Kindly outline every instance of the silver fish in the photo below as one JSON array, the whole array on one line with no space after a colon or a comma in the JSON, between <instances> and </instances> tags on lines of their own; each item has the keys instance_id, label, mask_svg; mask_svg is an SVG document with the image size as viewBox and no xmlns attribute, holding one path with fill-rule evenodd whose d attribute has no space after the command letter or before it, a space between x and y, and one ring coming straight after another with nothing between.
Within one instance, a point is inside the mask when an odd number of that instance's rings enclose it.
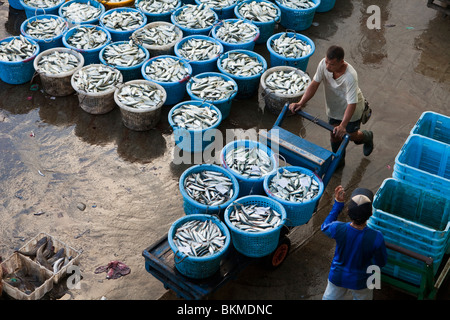
<instances>
[{"instance_id":1,"label":"silver fish","mask_svg":"<svg viewBox=\"0 0 450 320\"><path fill-rule=\"evenodd\" d=\"M90 1L86 2L88 3L74 2L70 4L61 8L61 13L63 17L70 21L77 22L83 22L92 20L97 18L102 14L101 9L92 5Z\"/></svg>"},{"instance_id":2,"label":"silver fish","mask_svg":"<svg viewBox=\"0 0 450 320\"><path fill-rule=\"evenodd\" d=\"M155 59L150 63L146 66L145 71L146 75L152 79L157 81L166 82L172 82L179 81L189 76L189 71L182 61L178 59L169 57Z\"/></svg>"},{"instance_id":3,"label":"silver fish","mask_svg":"<svg viewBox=\"0 0 450 320\"><path fill-rule=\"evenodd\" d=\"M60 3L61 3L61 0L24 0L24 3L29 6L39 8L50 8L54 7Z\"/></svg>"},{"instance_id":4,"label":"silver fish","mask_svg":"<svg viewBox=\"0 0 450 320\"><path fill-rule=\"evenodd\" d=\"M186 177L183 187L187 194L194 200L199 203L210 206L218 206L224 204L232 198L235 190L234 190L232 181L222 173L209 170L205 170L197 173L193 173Z\"/></svg>"},{"instance_id":5,"label":"silver fish","mask_svg":"<svg viewBox=\"0 0 450 320\"><path fill-rule=\"evenodd\" d=\"M202 99L209 101L215 101L225 99L230 97L237 90L236 85L232 81L228 81L223 78L219 76L209 76L200 78L194 77L190 79L191 86L190 88L192 93L196 96Z\"/></svg>"},{"instance_id":6,"label":"silver fish","mask_svg":"<svg viewBox=\"0 0 450 320\"><path fill-rule=\"evenodd\" d=\"M125 66L127 67L137 65L144 61L146 56L144 51L137 45L131 40L124 43L113 43L105 47L103 54L103 59L109 64L117 66Z\"/></svg>"},{"instance_id":7,"label":"silver fish","mask_svg":"<svg viewBox=\"0 0 450 320\"><path fill-rule=\"evenodd\" d=\"M280 94L284 94L288 95L297 94L306 89L310 82L310 78L306 75L301 75L295 71L286 72L282 70L271 72L265 79L264 82L268 90Z\"/></svg>"},{"instance_id":8,"label":"silver fish","mask_svg":"<svg viewBox=\"0 0 450 320\"><path fill-rule=\"evenodd\" d=\"M121 75L120 71L107 66L99 65L90 65L83 68L76 72L73 76L74 82L79 90L92 93L102 92L103 91L108 90L118 85L121 81Z\"/></svg>"},{"instance_id":9,"label":"silver fish","mask_svg":"<svg viewBox=\"0 0 450 320\"><path fill-rule=\"evenodd\" d=\"M316 197L319 192L319 185L312 175L299 172L293 172L283 169L282 172L278 171L276 175L271 180L269 186L269 190L276 196L284 200L294 202L301 202L308 201Z\"/></svg>"},{"instance_id":10,"label":"silver fish","mask_svg":"<svg viewBox=\"0 0 450 320\"><path fill-rule=\"evenodd\" d=\"M269 207L265 207L259 206L255 204L249 205L242 205L235 202L232 205L234 209L230 212L229 219L232 224L243 231L250 232L263 232L272 229L276 228L282 222L282 218L281 214Z\"/></svg>"},{"instance_id":11,"label":"silver fish","mask_svg":"<svg viewBox=\"0 0 450 320\"><path fill-rule=\"evenodd\" d=\"M117 97L120 102L126 106L138 109L150 109L156 106L161 104L164 96L164 93L160 90L149 84L139 83L141 84L128 84L120 88L117 94Z\"/></svg>"},{"instance_id":12,"label":"silver fish","mask_svg":"<svg viewBox=\"0 0 450 320\"><path fill-rule=\"evenodd\" d=\"M263 64L255 57L253 57L245 53L236 52L232 52L228 53L227 57L221 60L221 67L226 71L234 75L246 77L247 76L252 76L264 72Z\"/></svg>"},{"instance_id":13,"label":"silver fish","mask_svg":"<svg viewBox=\"0 0 450 320\"><path fill-rule=\"evenodd\" d=\"M190 104L184 104L179 107L175 109L172 115L172 119L179 128L183 128L193 130L198 130L205 129L212 126L217 123L218 119L218 113L213 109L207 106L201 106Z\"/></svg>"},{"instance_id":14,"label":"silver fish","mask_svg":"<svg viewBox=\"0 0 450 320\"><path fill-rule=\"evenodd\" d=\"M243 21L245 20L229 21L225 20L222 25L219 26L216 31L216 36L223 41L229 43L244 43L248 42L253 41L259 32L259 30L257 26L248 22Z\"/></svg>"},{"instance_id":15,"label":"silver fish","mask_svg":"<svg viewBox=\"0 0 450 320\"><path fill-rule=\"evenodd\" d=\"M76 28L76 32L66 39L67 43L72 46L79 49L94 49L103 45L107 43L108 39L107 35L104 31L93 26L80 26Z\"/></svg>"},{"instance_id":16,"label":"silver fish","mask_svg":"<svg viewBox=\"0 0 450 320\"><path fill-rule=\"evenodd\" d=\"M32 56L36 50L37 46L33 44L27 39L21 35L15 38L8 42L2 42L0 45L0 61L19 61L24 60Z\"/></svg>"},{"instance_id":17,"label":"silver fish","mask_svg":"<svg viewBox=\"0 0 450 320\"><path fill-rule=\"evenodd\" d=\"M316 5L314 2L307 0L280 0L280 3L285 6L288 7L295 9L309 9L315 6Z\"/></svg>"},{"instance_id":18,"label":"silver fish","mask_svg":"<svg viewBox=\"0 0 450 320\"><path fill-rule=\"evenodd\" d=\"M273 40L270 45L275 52L285 57L290 58L300 58L305 56L311 53L312 49L311 45L301 39L297 39L294 35L289 37L288 33L283 33L281 36Z\"/></svg>"},{"instance_id":19,"label":"silver fish","mask_svg":"<svg viewBox=\"0 0 450 320\"><path fill-rule=\"evenodd\" d=\"M216 22L216 17L214 11L204 4L198 5L187 4L183 6L181 10L178 14L174 16L175 21L180 25L186 28L193 29L202 29L210 27Z\"/></svg>"},{"instance_id":20,"label":"silver fish","mask_svg":"<svg viewBox=\"0 0 450 320\"><path fill-rule=\"evenodd\" d=\"M220 251L224 248L226 240L226 235L224 235L218 226L211 220L207 220L203 221L199 220L192 220L185 223L178 228L173 236L173 240L179 251L187 255L192 256L199 257L211 255Z\"/></svg>"},{"instance_id":21,"label":"silver fish","mask_svg":"<svg viewBox=\"0 0 450 320\"><path fill-rule=\"evenodd\" d=\"M167 25L161 24L156 26L151 27L147 27L141 28L134 32L132 36L132 40L137 43L142 44L153 46L165 46L169 44L173 43L178 39L179 33L176 29L180 30L174 25Z\"/></svg>"},{"instance_id":22,"label":"silver fish","mask_svg":"<svg viewBox=\"0 0 450 320\"><path fill-rule=\"evenodd\" d=\"M113 11L112 13L104 15L102 19L102 23L108 28L120 31L128 31L132 30L137 29L142 26L144 21L144 17L143 13L134 11Z\"/></svg>"},{"instance_id":23,"label":"silver fish","mask_svg":"<svg viewBox=\"0 0 450 320\"><path fill-rule=\"evenodd\" d=\"M34 38L42 40L43 39L47 39L52 38L61 34L66 31L68 27L65 19L61 18L49 18L39 18L35 20L28 22L25 27L25 33Z\"/></svg>"},{"instance_id":24,"label":"silver fish","mask_svg":"<svg viewBox=\"0 0 450 320\"><path fill-rule=\"evenodd\" d=\"M260 178L273 170L274 166L271 159L265 151L257 147L251 147L239 146L227 152L225 159L227 166L232 170L243 176L250 178Z\"/></svg>"},{"instance_id":25,"label":"silver fish","mask_svg":"<svg viewBox=\"0 0 450 320\"><path fill-rule=\"evenodd\" d=\"M238 10L239 13L243 18L260 22L267 22L275 20L277 17L277 8L274 3L253 1L251 2L247 2L241 5Z\"/></svg>"},{"instance_id":26,"label":"silver fish","mask_svg":"<svg viewBox=\"0 0 450 320\"><path fill-rule=\"evenodd\" d=\"M206 5L210 7L210 8L219 9L223 8L228 7L238 2L238 0L200 0L201 3Z\"/></svg>"},{"instance_id":27,"label":"silver fish","mask_svg":"<svg viewBox=\"0 0 450 320\"><path fill-rule=\"evenodd\" d=\"M68 52L62 52L54 51L49 54L42 56L37 65L37 72L41 73L56 74L64 73L72 70L79 66L80 62L77 57L73 54Z\"/></svg>"},{"instance_id":28,"label":"silver fish","mask_svg":"<svg viewBox=\"0 0 450 320\"><path fill-rule=\"evenodd\" d=\"M182 44L178 51L180 55L189 60L196 61L210 60L216 57L220 54L220 47L217 43L208 40L191 38Z\"/></svg>"},{"instance_id":29,"label":"silver fish","mask_svg":"<svg viewBox=\"0 0 450 320\"><path fill-rule=\"evenodd\" d=\"M141 0L137 5L138 8L145 12L155 14L167 13L173 11L180 4L180 0Z\"/></svg>"}]
</instances>

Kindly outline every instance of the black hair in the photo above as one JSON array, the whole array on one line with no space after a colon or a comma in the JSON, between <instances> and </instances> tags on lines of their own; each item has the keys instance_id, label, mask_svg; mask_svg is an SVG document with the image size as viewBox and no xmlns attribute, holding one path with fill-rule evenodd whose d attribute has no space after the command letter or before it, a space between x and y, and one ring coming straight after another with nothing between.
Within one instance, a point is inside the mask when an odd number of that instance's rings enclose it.
<instances>
[{"instance_id":1,"label":"black hair","mask_svg":"<svg viewBox=\"0 0 450 320\"><path fill-rule=\"evenodd\" d=\"M329 47L327 51L326 55L329 60L338 59L336 60L340 61L345 58L344 57L345 53L343 48L339 46L334 45L330 47Z\"/></svg>"}]
</instances>

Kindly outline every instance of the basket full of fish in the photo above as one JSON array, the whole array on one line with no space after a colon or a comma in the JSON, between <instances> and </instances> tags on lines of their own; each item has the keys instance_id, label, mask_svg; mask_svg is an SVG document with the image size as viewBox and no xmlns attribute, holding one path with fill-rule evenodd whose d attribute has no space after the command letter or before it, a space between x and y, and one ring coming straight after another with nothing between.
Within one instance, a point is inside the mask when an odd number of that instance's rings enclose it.
<instances>
[{"instance_id":1,"label":"basket full of fish","mask_svg":"<svg viewBox=\"0 0 450 320\"><path fill-rule=\"evenodd\" d=\"M188 100L179 103L172 108L169 113L168 118L169 123L172 127L175 144L182 150L189 152L201 152L210 147L214 144L216 131L222 120L222 115L219 109L212 104L207 102L196 100Z\"/></svg>"},{"instance_id":2,"label":"basket full of fish","mask_svg":"<svg viewBox=\"0 0 450 320\"><path fill-rule=\"evenodd\" d=\"M224 53L230 50L241 49L246 50L253 51L255 43L258 39L260 35L259 29L253 22L249 20L239 19L227 19L221 21L215 25L212 29L212 36L216 39L221 42L224 48Z\"/></svg>"},{"instance_id":3,"label":"basket full of fish","mask_svg":"<svg viewBox=\"0 0 450 320\"><path fill-rule=\"evenodd\" d=\"M236 97L238 99L246 99L252 97L257 92L261 76L267 70L267 63L263 56L255 52L247 50L238 49L228 51L218 58L217 64L219 71L231 77L238 85L238 91Z\"/></svg>"},{"instance_id":4,"label":"basket full of fish","mask_svg":"<svg viewBox=\"0 0 450 320\"><path fill-rule=\"evenodd\" d=\"M180 8L182 4L182 0L137 0L135 3L135 7L146 15L147 19L147 23L149 23L157 21L161 21L170 22L171 15L176 9Z\"/></svg>"},{"instance_id":5,"label":"basket full of fish","mask_svg":"<svg viewBox=\"0 0 450 320\"><path fill-rule=\"evenodd\" d=\"M186 90L191 99L209 102L215 105L222 113L222 119L226 119L229 115L234 97L236 96L238 89L237 83L230 77L222 73L214 72L204 72L192 77L188 82L186 86Z\"/></svg>"},{"instance_id":6,"label":"basket full of fish","mask_svg":"<svg viewBox=\"0 0 450 320\"><path fill-rule=\"evenodd\" d=\"M309 59L315 51L315 47L314 42L309 38L296 32L281 32L283 33L278 33L270 37L267 41L266 45L270 55L270 59L271 67L280 66L292 66L300 69L306 71Z\"/></svg>"},{"instance_id":7,"label":"basket full of fish","mask_svg":"<svg viewBox=\"0 0 450 320\"><path fill-rule=\"evenodd\" d=\"M307 223L310 219L315 211L318 203L324 191L324 186L322 180L310 170L306 168L293 166L280 167L276 172L266 176L264 180L264 190L269 197L281 203L284 207L286 211L286 226L298 226Z\"/></svg>"},{"instance_id":8,"label":"basket full of fish","mask_svg":"<svg viewBox=\"0 0 450 320\"><path fill-rule=\"evenodd\" d=\"M237 18L250 20L259 28L260 34L259 38L256 40L256 44L265 43L269 37L273 35L275 28L276 24L280 22L281 16L281 12L278 6L274 3L270 1L266 0L246 0L241 2L234 8L234 12Z\"/></svg>"},{"instance_id":9,"label":"basket full of fish","mask_svg":"<svg viewBox=\"0 0 450 320\"><path fill-rule=\"evenodd\" d=\"M87 25L87 24L71 28L63 35L63 43L65 47L77 51L83 55L85 61L83 65L96 64L100 63L99 52L107 45L111 42L111 37L109 32L103 27L96 25Z\"/></svg>"},{"instance_id":10,"label":"basket full of fish","mask_svg":"<svg viewBox=\"0 0 450 320\"><path fill-rule=\"evenodd\" d=\"M251 140L235 140L228 143L222 150L220 155L220 159L222 166L231 172L235 176L239 183L240 189L240 197L248 195L263 195L264 191L263 184L265 176L274 172L278 167L278 157L270 148L260 142Z\"/></svg>"},{"instance_id":11,"label":"basket full of fish","mask_svg":"<svg viewBox=\"0 0 450 320\"><path fill-rule=\"evenodd\" d=\"M182 101L186 92L186 84L190 78L192 73L192 68L187 60L171 55L161 55L147 60L142 66L141 71L144 79L160 84L166 91L168 93L165 105L173 105Z\"/></svg>"},{"instance_id":12,"label":"basket full of fish","mask_svg":"<svg viewBox=\"0 0 450 320\"><path fill-rule=\"evenodd\" d=\"M136 43L140 44L148 50L151 57L162 55L174 55L174 48L177 42L183 38L183 31L175 25L171 23L163 21L158 21L149 23L145 26L133 32L131 39Z\"/></svg>"},{"instance_id":13,"label":"basket full of fish","mask_svg":"<svg viewBox=\"0 0 450 320\"><path fill-rule=\"evenodd\" d=\"M204 35L193 35L182 38L176 45L174 49L175 55L188 60L192 68L192 76L205 72L217 72L217 61L219 57L223 52L223 47L221 43L215 39Z\"/></svg>"},{"instance_id":14,"label":"basket full of fish","mask_svg":"<svg viewBox=\"0 0 450 320\"><path fill-rule=\"evenodd\" d=\"M23 7L27 18L40 15L49 14L54 15L58 15L58 11L61 6L65 3L65 0L20 0L20 3Z\"/></svg>"},{"instance_id":15,"label":"basket full of fish","mask_svg":"<svg viewBox=\"0 0 450 320\"><path fill-rule=\"evenodd\" d=\"M275 0L275 2L279 7L281 11L281 19L280 24L287 29L298 31L302 31L308 29L312 24L316 10L320 4L322 0Z\"/></svg>"},{"instance_id":16,"label":"basket full of fish","mask_svg":"<svg viewBox=\"0 0 450 320\"><path fill-rule=\"evenodd\" d=\"M169 245L174 254L174 260L176 269L182 274L188 277L196 279L203 279L212 276L219 271L221 261L226 255L231 242L230 237L230 233L226 225L215 216L203 214L191 214L183 217L175 221L170 228L168 234L168 239Z\"/></svg>"},{"instance_id":17,"label":"basket full of fish","mask_svg":"<svg viewBox=\"0 0 450 320\"><path fill-rule=\"evenodd\" d=\"M84 66L84 58L79 52L63 47L55 48L49 49L39 54L34 61L34 69L39 74L43 90L48 94L52 96L66 96L75 92L71 84L71 77L76 71Z\"/></svg>"},{"instance_id":18,"label":"basket full of fish","mask_svg":"<svg viewBox=\"0 0 450 320\"><path fill-rule=\"evenodd\" d=\"M99 56L101 63L111 66L119 70L123 76L123 83L131 80L142 79L141 69L145 62L149 57L149 53L147 49L135 43L131 40L126 41L119 41L110 43L100 50Z\"/></svg>"},{"instance_id":19,"label":"basket full of fish","mask_svg":"<svg viewBox=\"0 0 450 320\"><path fill-rule=\"evenodd\" d=\"M257 258L266 256L273 252L278 245L281 230L286 220L286 212L283 206L277 201L266 196L258 195L248 195L250 196L241 197L232 202L226 209L224 215L225 222L229 229L233 244L237 251L246 256Z\"/></svg>"},{"instance_id":20,"label":"basket full of fish","mask_svg":"<svg viewBox=\"0 0 450 320\"><path fill-rule=\"evenodd\" d=\"M111 36L113 42L120 41L128 41L130 37L134 31L145 26L147 22L147 18L145 14L139 10L134 8L128 8L125 7L121 8L117 8L109 10L105 12L100 16L99 21L100 25L106 28L110 32Z\"/></svg>"},{"instance_id":21,"label":"basket full of fish","mask_svg":"<svg viewBox=\"0 0 450 320\"><path fill-rule=\"evenodd\" d=\"M114 94L116 89L123 81L122 73L118 69L102 64L91 64L76 71L72 76L71 83L77 94L80 106L83 110L91 114L104 114L113 110L116 105L114 99Z\"/></svg>"},{"instance_id":22,"label":"basket full of fish","mask_svg":"<svg viewBox=\"0 0 450 320\"><path fill-rule=\"evenodd\" d=\"M286 103L298 102L305 91L311 80L309 76L304 72L297 68L289 66L278 66L267 69L260 78L260 82L258 98L260 107L263 111L267 108L271 113L278 115L281 111Z\"/></svg>"},{"instance_id":23,"label":"basket full of fish","mask_svg":"<svg viewBox=\"0 0 450 320\"><path fill-rule=\"evenodd\" d=\"M214 164L201 164L192 166L183 172L179 181L179 189L183 199L183 206L185 214L189 215L196 214L203 214L222 215L227 206L237 199L239 192L239 185L237 180L232 174L222 167Z\"/></svg>"},{"instance_id":24,"label":"basket full of fish","mask_svg":"<svg viewBox=\"0 0 450 320\"><path fill-rule=\"evenodd\" d=\"M219 20L234 18L234 9L236 5L238 2L238 0L195 0L195 2L199 5L204 4L210 7L218 16Z\"/></svg>"},{"instance_id":25,"label":"basket full of fish","mask_svg":"<svg viewBox=\"0 0 450 320\"><path fill-rule=\"evenodd\" d=\"M145 80L130 80L132 81L125 82L123 86L117 88L114 94L114 99L120 110L123 124L128 128L137 131L145 131L154 128L160 120L161 116L161 109L166 99L167 95L165 90L163 87L156 83Z\"/></svg>"},{"instance_id":26,"label":"basket full of fish","mask_svg":"<svg viewBox=\"0 0 450 320\"><path fill-rule=\"evenodd\" d=\"M69 22L70 28L77 25L90 24L97 25L99 22L99 18L105 11L104 5L97 1L93 0L72 0L64 3L58 10L58 14Z\"/></svg>"},{"instance_id":27,"label":"basket full of fish","mask_svg":"<svg viewBox=\"0 0 450 320\"><path fill-rule=\"evenodd\" d=\"M196 34L209 35L213 27L218 21L218 16L212 9L207 6L203 4L202 5L186 4L179 8L174 11L171 16L171 22L177 26L183 31L183 35L187 36Z\"/></svg>"},{"instance_id":28,"label":"basket full of fish","mask_svg":"<svg viewBox=\"0 0 450 320\"><path fill-rule=\"evenodd\" d=\"M0 40L0 79L6 83L11 84L22 84L30 81L33 77L35 71L33 63L40 50L38 43L35 41L24 37L22 35L10 37Z\"/></svg>"},{"instance_id":29,"label":"basket full of fish","mask_svg":"<svg viewBox=\"0 0 450 320\"><path fill-rule=\"evenodd\" d=\"M42 15L34 16L25 20L20 27L21 34L25 37L31 39L35 41L39 44L40 50L42 52L48 49L56 47L63 47L62 39L63 35L68 29L68 23L65 19L60 17L56 15L49 15L46 14Z\"/></svg>"}]
</instances>

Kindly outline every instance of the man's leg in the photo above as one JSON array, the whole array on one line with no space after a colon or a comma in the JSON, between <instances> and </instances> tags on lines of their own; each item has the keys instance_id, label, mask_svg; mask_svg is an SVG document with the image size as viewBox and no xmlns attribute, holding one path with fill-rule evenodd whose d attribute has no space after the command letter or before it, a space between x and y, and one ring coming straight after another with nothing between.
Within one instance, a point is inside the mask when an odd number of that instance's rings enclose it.
<instances>
[{"instance_id":1,"label":"man's leg","mask_svg":"<svg viewBox=\"0 0 450 320\"><path fill-rule=\"evenodd\" d=\"M322 300L342 300L347 292L348 289L337 286L332 283L328 280L327 286L322 298Z\"/></svg>"},{"instance_id":2,"label":"man's leg","mask_svg":"<svg viewBox=\"0 0 450 320\"><path fill-rule=\"evenodd\" d=\"M349 134L350 136L350 140L354 142L354 143L358 145L363 144L363 153L365 156L369 156L372 152L374 147L373 140L373 133L372 131L362 130L357 130L356 132Z\"/></svg>"},{"instance_id":3,"label":"man's leg","mask_svg":"<svg viewBox=\"0 0 450 320\"><path fill-rule=\"evenodd\" d=\"M373 289L365 288L366 289L356 290L351 290L351 292L353 296L353 300L373 300Z\"/></svg>"}]
</instances>

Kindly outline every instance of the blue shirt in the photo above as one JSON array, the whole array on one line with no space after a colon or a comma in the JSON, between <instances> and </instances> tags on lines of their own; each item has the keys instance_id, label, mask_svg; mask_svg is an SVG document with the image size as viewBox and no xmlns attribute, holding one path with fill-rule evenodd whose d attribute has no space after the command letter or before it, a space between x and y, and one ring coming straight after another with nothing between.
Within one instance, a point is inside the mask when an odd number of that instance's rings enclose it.
<instances>
[{"instance_id":1,"label":"blue shirt","mask_svg":"<svg viewBox=\"0 0 450 320\"><path fill-rule=\"evenodd\" d=\"M350 289L358 290L367 288L367 278L373 274L367 272L368 265L376 265L382 267L387 263L387 254L384 239L382 233L366 226L362 231L354 228L347 223L336 221L338 216L344 207L344 203L335 200L333 207L329 214L321 226L322 231L328 236L336 241L336 247L329 274L329 281L338 286Z\"/></svg>"}]
</instances>

